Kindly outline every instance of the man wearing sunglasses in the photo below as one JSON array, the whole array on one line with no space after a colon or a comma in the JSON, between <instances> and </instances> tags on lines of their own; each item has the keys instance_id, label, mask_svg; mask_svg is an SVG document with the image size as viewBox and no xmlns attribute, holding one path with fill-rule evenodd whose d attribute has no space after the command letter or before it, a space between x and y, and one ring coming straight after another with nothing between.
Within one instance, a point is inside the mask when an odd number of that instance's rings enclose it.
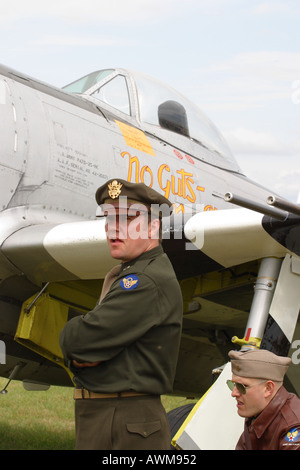
<instances>
[{"instance_id":1,"label":"man wearing sunglasses","mask_svg":"<svg viewBox=\"0 0 300 470\"><path fill-rule=\"evenodd\" d=\"M105 221L105 228L108 246L112 258L122 261L106 275L99 301L94 309L83 316L76 316L67 323L60 335L60 343L66 362L74 374L75 394L76 448L83 450L165 450L170 448L170 430L165 411L160 400L160 395L172 392L181 335L182 309L182 297L180 287L171 264L161 245L161 217L171 213L172 204L159 193L143 184L137 184L114 178L99 188L96 193L96 199Z\"/></svg>"},{"instance_id":2,"label":"man wearing sunglasses","mask_svg":"<svg viewBox=\"0 0 300 470\"><path fill-rule=\"evenodd\" d=\"M283 385L283 380L291 361L288 357L277 356L269 351L265 350L250 349L244 352L230 351L229 356L231 360L232 380L228 380L227 384L231 391L232 397L236 399L238 415L245 418L244 431L237 444L236 450L300 450L300 399L294 394L287 392Z\"/></svg>"}]
</instances>

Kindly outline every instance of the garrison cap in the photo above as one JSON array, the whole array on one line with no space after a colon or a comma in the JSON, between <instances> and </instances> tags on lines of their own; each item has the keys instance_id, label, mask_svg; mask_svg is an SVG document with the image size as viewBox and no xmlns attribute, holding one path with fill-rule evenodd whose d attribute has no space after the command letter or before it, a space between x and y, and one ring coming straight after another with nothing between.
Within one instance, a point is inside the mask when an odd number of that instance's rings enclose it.
<instances>
[{"instance_id":1,"label":"garrison cap","mask_svg":"<svg viewBox=\"0 0 300 470\"><path fill-rule=\"evenodd\" d=\"M132 183L122 179L113 178L97 189L95 196L99 206L106 204L115 204L125 199L127 202L128 206L134 204L142 204L150 208L155 212L160 212L162 217L170 215L173 207L171 202L165 197L153 189L142 183Z\"/></svg>"},{"instance_id":2,"label":"garrison cap","mask_svg":"<svg viewBox=\"0 0 300 470\"><path fill-rule=\"evenodd\" d=\"M231 360L232 374L242 377L272 380L282 382L285 375L292 360L288 357L278 356L268 350L260 349L251 349L244 352L231 350L228 354Z\"/></svg>"}]
</instances>

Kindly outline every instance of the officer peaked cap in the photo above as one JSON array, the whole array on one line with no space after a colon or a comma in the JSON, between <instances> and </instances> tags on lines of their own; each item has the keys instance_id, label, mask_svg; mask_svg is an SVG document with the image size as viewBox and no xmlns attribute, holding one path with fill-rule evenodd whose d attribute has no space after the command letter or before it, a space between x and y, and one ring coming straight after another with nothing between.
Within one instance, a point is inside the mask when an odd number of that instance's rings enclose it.
<instances>
[{"instance_id":1,"label":"officer peaked cap","mask_svg":"<svg viewBox=\"0 0 300 470\"><path fill-rule=\"evenodd\" d=\"M109 204L116 204L120 198L127 198L129 204L138 203L143 204L151 208L151 206L155 206L154 212L157 211L157 206L160 206L159 210L163 216L167 216L171 214L173 205L168 199L152 188L149 187L143 183L132 183L122 179L114 178L108 181L100 187L97 190L95 195L98 205Z\"/></svg>"}]
</instances>

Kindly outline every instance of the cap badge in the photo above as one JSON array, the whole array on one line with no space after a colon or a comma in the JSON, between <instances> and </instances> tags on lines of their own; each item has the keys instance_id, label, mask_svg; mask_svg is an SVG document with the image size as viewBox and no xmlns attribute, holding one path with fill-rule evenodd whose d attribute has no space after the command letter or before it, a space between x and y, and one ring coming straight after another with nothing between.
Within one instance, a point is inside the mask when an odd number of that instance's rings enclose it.
<instances>
[{"instance_id":1,"label":"cap badge","mask_svg":"<svg viewBox=\"0 0 300 470\"><path fill-rule=\"evenodd\" d=\"M118 183L118 181L117 180L113 180L112 182L108 184L108 189L109 187L108 193L111 198L114 199L118 198L121 193L122 183Z\"/></svg>"}]
</instances>

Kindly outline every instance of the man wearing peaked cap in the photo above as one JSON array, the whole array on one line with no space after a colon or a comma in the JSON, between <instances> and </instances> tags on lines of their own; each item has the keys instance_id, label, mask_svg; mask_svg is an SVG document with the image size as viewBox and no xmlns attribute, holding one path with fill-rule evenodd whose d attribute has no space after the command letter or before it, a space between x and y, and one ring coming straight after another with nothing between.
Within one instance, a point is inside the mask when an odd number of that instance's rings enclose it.
<instances>
[{"instance_id":1,"label":"man wearing peaked cap","mask_svg":"<svg viewBox=\"0 0 300 470\"><path fill-rule=\"evenodd\" d=\"M157 192L143 184L134 184L114 177L96 191L96 199L102 210L102 216L106 217L105 227L108 246L112 257L122 261L107 274L103 284L100 301L93 310L85 315L73 318L66 325L60 334L60 344L66 361L73 373L76 386L75 394L76 448L100 450L168 450L170 446L170 430L165 411L160 400L160 395L167 394L172 391L180 344L182 315L182 294L173 268L163 249L158 235L162 216L170 214L172 203Z\"/></svg>"},{"instance_id":2,"label":"man wearing peaked cap","mask_svg":"<svg viewBox=\"0 0 300 470\"><path fill-rule=\"evenodd\" d=\"M245 351L230 351L229 356L231 360L232 380L226 381L232 392L232 397L236 399L238 415L245 418L244 431L237 444L236 450L300 450L300 399L294 394L288 392L283 385L283 380L291 362L291 358L278 356L267 350L250 349Z\"/></svg>"},{"instance_id":3,"label":"man wearing peaked cap","mask_svg":"<svg viewBox=\"0 0 300 470\"><path fill-rule=\"evenodd\" d=\"M170 216L173 207L171 202L155 190L147 186L143 183L133 183L120 179L115 179L110 180L99 188L96 192L96 200L100 209L100 216L106 216L106 224L107 240L110 251L112 257L123 261L127 261L134 258L143 252L148 251L156 246L156 242L161 239L161 217ZM126 218L128 223L124 224ZM145 226L144 221L147 222Z\"/></svg>"}]
</instances>

